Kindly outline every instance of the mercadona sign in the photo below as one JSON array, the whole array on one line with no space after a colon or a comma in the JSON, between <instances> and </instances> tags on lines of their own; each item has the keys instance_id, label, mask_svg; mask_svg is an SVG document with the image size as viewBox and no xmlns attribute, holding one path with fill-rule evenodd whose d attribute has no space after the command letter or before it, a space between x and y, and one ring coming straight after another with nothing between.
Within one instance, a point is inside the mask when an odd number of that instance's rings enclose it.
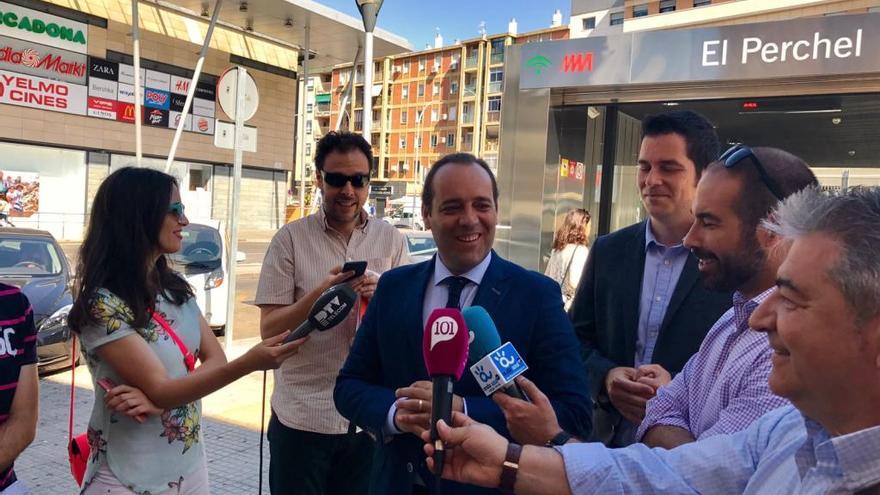
<instances>
[{"instance_id":1,"label":"mercadona sign","mask_svg":"<svg viewBox=\"0 0 880 495\"><path fill-rule=\"evenodd\" d=\"M8 36L19 39L56 47L83 54L87 53L87 25L83 23L29 9L15 5L0 2L0 35Z\"/></svg>"}]
</instances>

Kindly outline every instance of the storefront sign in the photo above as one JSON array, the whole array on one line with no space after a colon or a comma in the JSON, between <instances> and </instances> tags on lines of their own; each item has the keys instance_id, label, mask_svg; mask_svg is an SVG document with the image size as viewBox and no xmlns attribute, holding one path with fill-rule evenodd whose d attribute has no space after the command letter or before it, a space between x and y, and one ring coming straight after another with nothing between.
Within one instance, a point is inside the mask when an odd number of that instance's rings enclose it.
<instances>
[{"instance_id":1,"label":"storefront sign","mask_svg":"<svg viewBox=\"0 0 880 495\"><path fill-rule=\"evenodd\" d=\"M0 68L15 72L53 79L58 79L76 84L86 84L87 57L84 55L41 45L27 41L0 36Z\"/></svg>"},{"instance_id":2,"label":"storefront sign","mask_svg":"<svg viewBox=\"0 0 880 495\"><path fill-rule=\"evenodd\" d=\"M88 99L88 116L110 120L117 120L117 101L105 99L103 98L90 96Z\"/></svg>"},{"instance_id":3,"label":"storefront sign","mask_svg":"<svg viewBox=\"0 0 880 495\"><path fill-rule=\"evenodd\" d=\"M170 110L170 95L168 92L150 88L146 88L144 91L144 106L151 108L155 108L165 110Z\"/></svg>"},{"instance_id":4,"label":"storefront sign","mask_svg":"<svg viewBox=\"0 0 880 495\"><path fill-rule=\"evenodd\" d=\"M89 77L103 79L111 81L119 81L119 64L112 62L91 57L89 60Z\"/></svg>"},{"instance_id":5,"label":"storefront sign","mask_svg":"<svg viewBox=\"0 0 880 495\"><path fill-rule=\"evenodd\" d=\"M633 84L785 78L789 77L880 72L880 14L860 14L683 30L660 31L522 45L520 88L541 88Z\"/></svg>"},{"instance_id":6,"label":"storefront sign","mask_svg":"<svg viewBox=\"0 0 880 495\"><path fill-rule=\"evenodd\" d=\"M84 86L6 71L0 69L0 103L80 115L86 115L87 88Z\"/></svg>"},{"instance_id":7,"label":"storefront sign","mask_svg":"<svg viewBox=\"0 0 880 495\"><path fill-rule=\"evenodd\" d=\"M163 73L151 70L147 70L144 84L147 87L154 88L166 92L170 90L170 81L171 77L170 74Z\"/></svg>"},{"instance_id":8,"label":"storefront sign","mask_svg":"<svg viewBox=\"0 0 880 495\"><path fill-rule=\"evenodd\" d=\"M91 78L90 77L89 82L88 96L97 97L105 99L114 100L117 98L117 84L116 82L103 79Z\"/></svg>"},{"instance_id":9,"label":"storefront sign","mask_svg":"<svg viewBox=\"0 0 880 495\"><path fill-rule=\"evenodd\" d=\"M88 115L95 117L131 123L135 122L135 107L134 68L130 65L90 57L88 61L89 87ZM142 122L146 125L170 128L175 128L179 122L190 80L179 76L152 70L141 69L141 81L143 97ZM214 114L215 102L203 97L214 95L213 85L201 82L197 85L194 99L184 124L184 130L204 134L213 134L215 127Z\"/></svg>"},{"instance_id":10,"label":"storefront sign","mask_svg":"<svg viewBox=\"0 0 880 495\"><path fill-rule=\"evenodd\" d=\"M117 112L117 121L129 123L135 123L135 107L133 103L117 102L116 106ZM143 107L141 110L144 111Z\"/></svg>"},{"instance_id":11,"label":"storefront sign","mask_svg":"<svg viewBox=\"0 0 880 495\"><path fill-rule=\"evenodd\" d=\"M143 123L147 125L159 127L168 127L169 117L168 111L157 109L143 108Z\"/></svg>"},{"instance_id":12,"label":"storefront sign","mask_svg":"<svg viewBox=\"0 0 880 495\"><path fill-rule=\"evenodd\" d=\"M45 13L6 3L0 2L0 35L33 42L64 49L83 54L87 53L87 38L88 28L86 24Z\"/></svg>"},{"instance_id":13,"label":"storefront sign","mask_svg":"<svg viewBox=\"0 0 880 495\"><path fill-rule=\"evenodd\" d=\"M178 111L169 111L169 128L176 129L179 124L181 118L183 114ZM192 122L193 116L189 113L186 117L184 124L184 131L192 131Z\"/></svg>"}]
</instances>

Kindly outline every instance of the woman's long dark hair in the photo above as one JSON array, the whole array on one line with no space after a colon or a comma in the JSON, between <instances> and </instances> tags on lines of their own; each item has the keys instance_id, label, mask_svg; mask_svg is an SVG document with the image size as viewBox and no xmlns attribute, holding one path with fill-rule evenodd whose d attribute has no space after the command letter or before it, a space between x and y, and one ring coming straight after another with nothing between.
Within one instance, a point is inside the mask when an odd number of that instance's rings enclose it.
<instances>
[{"instance_id":1,"label":"woman's long dark hair","mask_svg":"<svg viewBox=\"0 0 880 495\"><path fill-rule=\"evenodd\" d=\"M97 289L105 288L124 301L134 313L133 328L143 328L149 320L149 311L154 309L157 296L161 293L175 304L182 304L194 295L192 289L184 279L170 268L164 254L153 260L159 247L159 233L169 210L172 189L178 183L171 175L145 168L124 167L110 174L100 186L94 199L87 231L79 253L74 290L74 302L68 317L69 327L77 332L94 320L91 309Z\"/></svg>"}]
</instances>

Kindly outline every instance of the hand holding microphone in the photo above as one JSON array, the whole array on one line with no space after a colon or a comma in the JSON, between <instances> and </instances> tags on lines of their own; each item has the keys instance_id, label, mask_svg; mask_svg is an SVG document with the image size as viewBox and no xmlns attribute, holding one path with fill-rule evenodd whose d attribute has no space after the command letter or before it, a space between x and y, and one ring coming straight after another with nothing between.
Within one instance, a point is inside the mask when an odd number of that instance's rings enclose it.
<instances>
[{"instance_id":1,"label":"hand holding microphone","mask_svg":"<svg viewBox=\"0 0 880 495\"><path fill-rule=\"evenodd\" d=\"M437 432L437 422L442 419L448 424L451 422L454 398L453 383L461 378L467 361L469 334L461 313L457 308L434 309L429 318L423 334L422 348L426 368L432 379L430 437L434 447L433 460L438 473L442 473L446 453L443 443Z\"/></svg>"},{"instance_id":2,"label":"hand holding microphone","mask_svg":"<svg viewBox=\"0 0 880 495\"><path fill-rule=\"evenodd\" d=\"M284 343L288 343L306 336L314 330L325 331L340 324L348 315L354 306L357 296L354 290L347 284L342 283L329 288L320 295L309 311L308 318L284 339Z\"/></svg>"}]
</instances>

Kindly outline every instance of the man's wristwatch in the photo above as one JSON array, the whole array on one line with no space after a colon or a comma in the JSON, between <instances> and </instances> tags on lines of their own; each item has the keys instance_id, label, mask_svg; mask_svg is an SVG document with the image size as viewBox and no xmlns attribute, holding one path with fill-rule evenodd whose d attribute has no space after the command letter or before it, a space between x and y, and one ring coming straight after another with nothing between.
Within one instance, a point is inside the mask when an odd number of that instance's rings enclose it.
<instances>
[{"instance_id":1,"label":"man's wristwatch","mask_svg":"<svg viewBox=\"0 0 880 495\"><path fill-rule=\"evenodd\" d=\"M546 443L545 446L548 447L561 446L567 443L573 436L573 435L563 430L562 430Z\"/></svg>"},{"instance_id":2,"label":"man's wristwatch","mask_svg":"<svg viewBox=\"0 0 880 495\"><path fill-rule=\"evenodd\" d=\"M505 459L503 463L499 486L499 489L506 493L513 493L519 467L519 462L523 447L510 441L508 445Z\"/></svg>"}]
</instances>

